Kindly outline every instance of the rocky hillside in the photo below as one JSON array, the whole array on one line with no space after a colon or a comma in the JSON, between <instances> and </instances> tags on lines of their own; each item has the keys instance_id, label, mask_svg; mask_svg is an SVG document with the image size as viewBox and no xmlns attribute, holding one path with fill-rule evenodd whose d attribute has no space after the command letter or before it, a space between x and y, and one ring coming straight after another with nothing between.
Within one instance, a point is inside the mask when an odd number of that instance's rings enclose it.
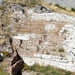
<instances>
[{"instance_id":1,"label":"rocky hillside","mask_svg":"<svg viewBox=\"0 0 75 75\"><path fill-rule=\"evenodd\" d=\"M46 7L42 4L36 0L10 0L5 0L5 2L3 2L3 4L0 9L0 51L9 51L10 53L15 50L17 49L18 52L21 56L25 63L31 66L36 63L40 65L45 66L49 65L54 66L58 68L64 69L74 72L75 70L75 36L75 18L74 16L70 16L66 14L59 13L52 9ZM25 1L23 5L22 1ZM70 13L72 12L70 11L66 11ZM75 13L74 11L73 13Z\"/></svg>"},{"instance_id":2,"label":"rocky hillside","mask_svg":"<svg viewBox=\"0 0 75 75\"><path fill-rule=\"evenodd\" d=\"M75 8L75 1L73 0L43 0L49 3L51 3L55 5L55 4L59 4L61 6L71 8Z\"/></svg>"}]
</instances>

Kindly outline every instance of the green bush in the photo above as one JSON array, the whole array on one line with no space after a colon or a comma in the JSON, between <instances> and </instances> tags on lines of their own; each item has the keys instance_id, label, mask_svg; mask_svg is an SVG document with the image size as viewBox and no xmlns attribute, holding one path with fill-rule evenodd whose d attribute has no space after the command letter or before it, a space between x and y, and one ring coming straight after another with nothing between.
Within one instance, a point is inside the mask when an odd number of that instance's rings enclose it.
<instances>
[{"instance_id":1,"label":"green bush","mask_svg":"<svg viewBox=\"0 0 75 75\"><path fill-rule=\"evenodd\" d=\"M75 8L71 8L71 11L75 12Z\"/></svg>"},{"instance_id":2,"label":"green bush","mask_svg":"<svg viewBox=\"0 0 75 75\"><path fill-rule=\"evenodd\" d=\"M58 4L56 4L54 5L60 8L60 5Z\"/></svg>"},{"instance_id":3,"label":"green bush","mask_svg":"<svg viewBox=\"0 0 75 75\"><path fill-rule=\"evenodd\" d=\"M37 73L42 73L40 75L43 74L43 75L73 75L73 73L69 72L70 71L62 70L62 69L58 69L59 68L51 67L51 66L40 66L38 64L34 64L33 66L28 66L28 65L24 64L24 68L23 68L23 71L28 70L28 71L33 71ZM38 74L39 75L39 74Z\"/></svg>"},{"instance_id":4,"label":"green bush","mask_svg":"<svg viewBox=\"0 0 75 75\"><path fill-rule=\"evenodd\" d=\"M66 10L66 7L61 7L63 6L59 7L64 10Z\"/></svg>"},{"instance_id":5,"label":"green bush","mask_svg":"<svg viewBox=\"0 0 75 75\"><path fill-rule=\"evenodd\" d=\"M64 10L66 10L66 7L63 7L58 4L56 4L54 5Z\"/></svg>"},{"instance_id":6,"label":"green bush","mask_svg":"<svg viewBox=\"0 0 75 75\"><path fill-rule=\"evenodd\" d=\"M59 51L60 52L64 52L64 49L63 48L59 48L58 52Z\"/></svg>"},{"instance_id":7,"label":"green bush","mask_svg":"<svg viewBox=\"0 0 75 75\"><path fill-rule=\"evenodd\" d=\"M29 70L29 66L27 64L23 64L23 68L22 71Z\"/></svg>"}]
</instances>

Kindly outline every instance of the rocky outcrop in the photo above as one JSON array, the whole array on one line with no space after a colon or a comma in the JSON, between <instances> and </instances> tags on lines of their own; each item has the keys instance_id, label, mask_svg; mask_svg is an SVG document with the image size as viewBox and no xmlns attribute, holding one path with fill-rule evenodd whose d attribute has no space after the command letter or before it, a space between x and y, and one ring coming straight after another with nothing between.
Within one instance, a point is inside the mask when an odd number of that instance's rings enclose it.
<instances>
[{"instance_id":1,"label":"rocky outcrop","mask_svg":"<svg viewBox=\"0 0 75 75\"><path fill-rule=\"evenodd\" d=\"M13 58L10 65L9 69L9 73L13 75L22 75L21 71L23 67L23 61L21 57L19 55L17 51L18 50L16 50L13 55Z\"/></svg>"},{"instance_id":2,"label":"rocky outcrop","mask_svg":"<svg viewBox=\"0 0 75 75\"><path fill-rule=\"evenodd\" d=\"M53 11L43 6L38 6L37 4L34 8L34 12L37 13L51 13Z\"/></svg>"},{"instance_id":3,"label":"rocky outcrop","mask_svg":"<svg viewBox=\"0 0 75 75\"><path fill-rule=\"evenodd\" d=\"M63 36L67 37L66 38L62 45L62 46L66 52L66 56L68 60L73 61L75 62L75 24L66 24L60 31L60 35Z\"/></svg>"},{"instance_id":4,"label":"rocky outcrop","mask_svg":"<svg viewBox=\"0 0 75 75\"><path fill-rule=\"evenodd\" d=\"M3 0L0 0L0 7L3 3Z\"/></svg>"},{"instance_id":5,"label":"rocky outcrop","mask_svg":"<svg viewBox=\"0 0 75 75\"><path fill-rule=\"evenodd\" d=\"M49 13L45 13L39 14L41 13L35 13L33 9L32 7L32 9L28 9L27 12L31 20L42 20L51 21L56 22L54 21L59 22L70 22L75 23L75 17L66 15L67 14L60 14L55 12Z\"/></svg>"}]
</instances>

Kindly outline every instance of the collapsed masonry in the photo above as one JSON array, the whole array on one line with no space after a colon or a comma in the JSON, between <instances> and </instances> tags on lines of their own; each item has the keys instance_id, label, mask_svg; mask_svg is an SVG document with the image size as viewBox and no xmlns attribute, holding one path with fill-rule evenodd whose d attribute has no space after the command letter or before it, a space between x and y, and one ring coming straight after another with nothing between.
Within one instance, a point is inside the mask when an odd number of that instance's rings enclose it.
<instances>
[{"instance_id":1,"label":"collapsed masonry","mask_svg":"<svg viewBox=\"0 0 75 75\"><path fill-rule=\"evenodd\" d=\"M14 51L13 55L13 59L12 60L8 71L10 74L11 75L22 75L21 71L23 67L24 62L23 61L19 54L18 54L17 50L15 51Z\"/></svg>"}]
</instances>

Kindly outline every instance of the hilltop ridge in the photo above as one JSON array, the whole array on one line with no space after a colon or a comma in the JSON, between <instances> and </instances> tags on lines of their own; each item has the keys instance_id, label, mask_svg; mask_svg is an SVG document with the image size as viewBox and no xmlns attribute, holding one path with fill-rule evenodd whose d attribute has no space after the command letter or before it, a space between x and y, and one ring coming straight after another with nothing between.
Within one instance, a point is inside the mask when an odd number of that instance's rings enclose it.
<instances>
[{"instance_id":1,"label":"hilltop ridge","mask_svg":"<svg viewBox=\"0 0 75 75\"><path fill-rule=\"evenodd\" d=\"M71 8L75 8L75 0L43 0L49 3L51 3L55 5L55 4L59 4L61 6Z\"/></svg>"}]
</instances>

